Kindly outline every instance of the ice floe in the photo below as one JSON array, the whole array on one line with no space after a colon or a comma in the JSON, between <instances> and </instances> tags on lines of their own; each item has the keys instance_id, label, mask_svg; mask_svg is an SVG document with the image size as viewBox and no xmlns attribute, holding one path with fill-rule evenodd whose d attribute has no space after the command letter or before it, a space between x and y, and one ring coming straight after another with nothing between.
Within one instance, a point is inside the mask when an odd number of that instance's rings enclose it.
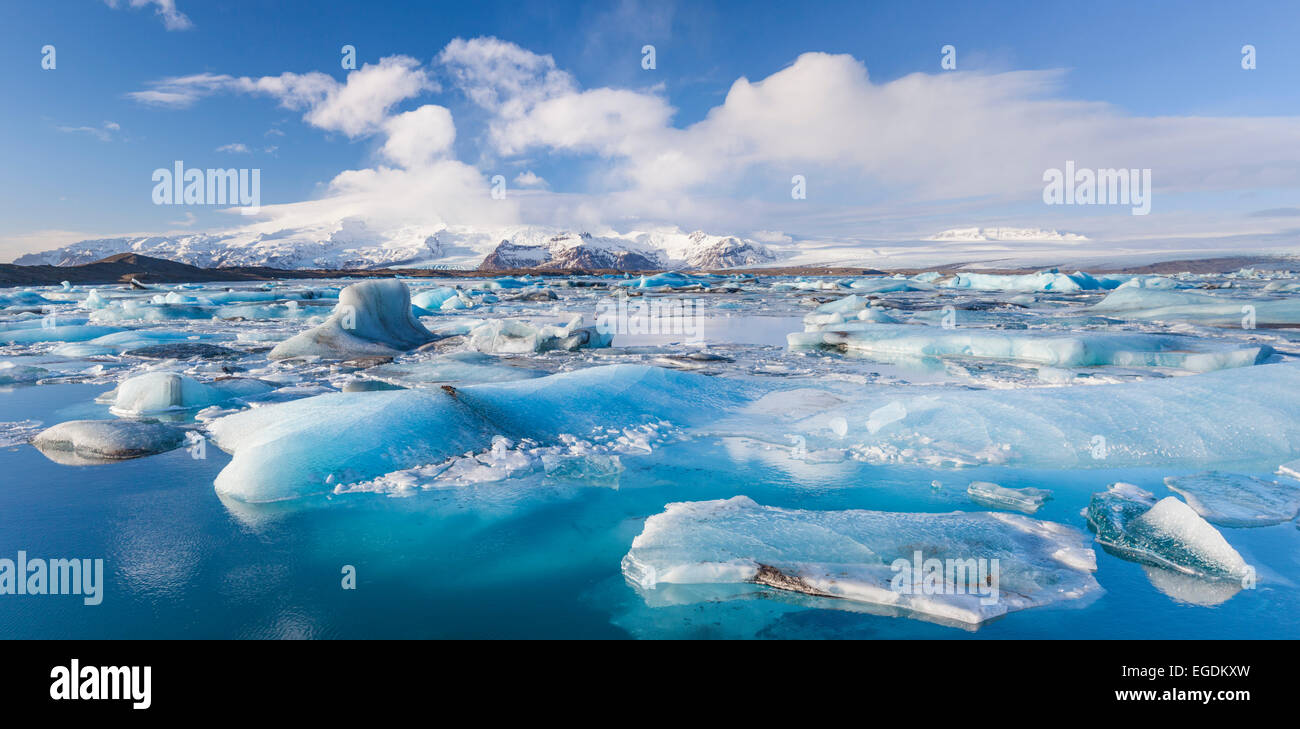
<instances>
[{"instance_id":1,"label":"ice floe","mask_svg":"<svg viewBox=\"0 0 1300 729\"><path fill-rule=\"evenodd\" d=\"M1083 533L1071 527L1012 514L987 512L931 514L857 510L813 511L762 506L743 495L724 500L670 503L663 513L650 516L622 562L623 574L636 586L649 592L664 584L753 583L809 595L877 605L906 615L975 625L1016 610L1081 600L1101 593L1093 574L1097 565ZM979 571L980 560L992 569Z\"/></svg>"},{"instance_id":2,"label":"ice floe","mask_svg":"<svg viewBox=\"0 0 1300 729\"><path fill-rule=\"evenodd\" d=\"M1169 489L1181 495L1193 510L1212 524L1231 527L1265 526L1290 521L1300 514L1300 484L1272 481L1239 474L1211 471L1191 475L1165 478L1165 484Z\"/></svg>"},{"instance_id":3,"label":"ice floe","mask_svg":"<svg viewBox=\"0 0 1300 729\"><path fill-rule=\"evenodd\" d=\"M996 508L1009 508L1029 514L1035 513L1051 496L1051 491L1029 487L1021 488L1007 488L995 483L984 481L973 481L968 485L967 493L976 503Z\"/></svg>"}]
</instances>

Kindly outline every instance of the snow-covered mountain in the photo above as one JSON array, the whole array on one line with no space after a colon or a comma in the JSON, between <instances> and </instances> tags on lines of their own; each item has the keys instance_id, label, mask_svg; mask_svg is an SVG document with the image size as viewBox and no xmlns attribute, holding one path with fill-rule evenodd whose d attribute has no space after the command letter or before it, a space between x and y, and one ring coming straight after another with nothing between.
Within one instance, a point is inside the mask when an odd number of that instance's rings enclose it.
<instances>
[{"instance_id":1,"label":"snow-covered mountain","mask_svg":"<svg viewBox=\"0 0 1300 729\"><path fill-rule=\"evenodd\" d=\"M375 230L360 218L346 218L334 224L268 231L252 228L223 232L89 239L44 252L24 255L14 262L23 265L47 264L64 266L90 263L118 253L136 253L207 268L226 266L262 266L286 269L360 269L390 267L425 268L486 268L509 269L541 266L564 269L719 269L768 263L777 259L777 254L757 241L700 232L686 233L674 230L597 235L530 226L483 229L464 226L427 227L413 226Z\"/></svg>"},{"instance_id":2,"label":"snow-covered mountain","mask_svg":"<svg viewBox=\"0 0 1300 729\"><path fill-rule=\"evenodd\" d=\"M945 241L964 242L999 241L1003 242L1030 241L1038 242L1043 241L1085 241L1089 239L1085 236L1073 233L1064 233L1054 230L1035 228L995 227L984 228L976 227L968 227L945 230L924 240L939 242Z\"/></svg>"},{"instance_id":3,"label":"snow-covered mountain","mask_svg":"<svg viewBox=\"0 0 1300 729\"><path fill-rule=\"evenodd\" d=\"M717 236L698 231L688 234L673 232L632 233L625 236L594 236L588 233L564 233L532 245L521 244L513 240L504 240L483 261L483 268L507 269L540 266L563 269L607 269L630 270L671 269L720 269L763 264L776 260L777 255L760 243L731 236Z\"/></svg>"}]
</instances>

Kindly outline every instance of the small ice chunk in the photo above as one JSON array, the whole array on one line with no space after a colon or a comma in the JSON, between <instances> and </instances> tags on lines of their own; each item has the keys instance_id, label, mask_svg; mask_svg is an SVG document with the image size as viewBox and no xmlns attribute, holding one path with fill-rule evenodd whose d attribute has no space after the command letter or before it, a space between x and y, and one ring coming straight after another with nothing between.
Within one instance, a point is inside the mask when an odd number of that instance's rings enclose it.
<instances>
[{"instance_id":1,"label":"small ice chunk","mask_svg":"<svg viewBox=\"0 0 1300 729\"><path fill-rule=\"evenodd\" d=\"M121 420L75 420L60 423L41 432L33 438L32 445L53 461L67 465L86 465L142 457L172 450L185 443L185 430L166 424Z\"/></svg>"},{"instance_id":2,"label":"small ice chunk","mask_svg":"<svg viewBox=\"0 0 1300 729\"><path fill-rule=\"evenodd\" d=\"M1165 567L1195 576L1216 579L1242 579L1252 572L1251 568L1227 542L1219 532L1186 504L1174 497L1167 497L1152 505L1147 499L1135 498L1125 489L1112 489L1094 494L1085 513L1089 524L1096 533L1097 541L1122 556L1137 562Z\"/></svg>"},{"instance_id":3,"label":"small ice chunk","mask_svg":"<svg viewBox=\"0 0 1300 729\"><path fill-rule=\"evenodd\" d=\"M1273 525L1288 521L1300 514L1300 486L1266 480L1238 474L1209 471L1192 475L1166 478L1165 483L1169 489L1183 496L1189 506L1210 523L1231 527L1247 527Z\"/></svg>"},{"instance_id":4,"label":"small ice chunk","mask_svg":"<svg viewBox=\"0 0 1300 729\"><path fill-rule=\"evenodd\" d=\"M967 491L973 500L981 504L998 508L1009 508L1029 514L1035 513L1051 496L1051 491L1029 487L1023 488L1007 488L994 483L983 481L974 481L969 484Z\"/></svg>"}]
</instances>

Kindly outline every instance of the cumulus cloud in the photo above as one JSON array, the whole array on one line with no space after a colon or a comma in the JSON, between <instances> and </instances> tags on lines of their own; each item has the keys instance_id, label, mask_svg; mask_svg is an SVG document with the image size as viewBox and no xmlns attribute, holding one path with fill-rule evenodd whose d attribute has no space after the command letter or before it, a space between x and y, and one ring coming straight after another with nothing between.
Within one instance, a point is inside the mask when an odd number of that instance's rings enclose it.
<instances>
[{"instance_id":1,"label":"cumulus cloud","mask_svg":"<svg viewBox=\"0 0 1300 729\"><path fill-rule=\"evenodd\" d=\"M520 187L542 188L548 185L545 180L530 170L526 170L518 174L514 179L514 184Z\"/></svg>"},{"instance_id":2,"label":"cumulus cloud","mask_svg":"<svg viewBox=\"0 0 1300 729\"><path fill-rule=\"evenodd\" d=\"M343 83L320 71L301 74L287 72L279 75L254 78L206 73L162 79L148 84L149 88L129 93L130 98L145 104L176 108L187 108L202 98L219 93L240 93L269 96L276 99L282 107L294 110L305 110L303 120L319 128L343 133L351 138L378 132L394 106L399 102L437 88L417 60L404 56L390 56L351 72Z\"/></svg>"},{"instance_id":3,"label":"cumulus cloud","mask_svg":"<svg viewBox=\"0 0 1300 729\"><path fill-rule=\"evenodd\" d=\"M424 167L448 153L455 138L455 128L450 111L444 107L435 105L426 105L414 110L396 115L384 122L383 127L388 139L380 150L383 156L405 168Z\"/></svg>"},{"instance_id":4,"label":"cumulus cloud","mask_svg":"<svg viewBox=\"0 0 1300 729\"><path fill-rule=\"evenodd\" d=\"M1080 167L1150 168L1163 191L1300 184L1300 120L1288 118L1135 117L1107 104L1059 98L1062 71L918 74L883 83L872 82L863 63L847 55L804 53L787 67L755 82L741 77L703 120L682 128L672 126L673 108L657 91L606 88L580 90L551 60L494 38L452 42L439 58L456 68L457 84L473 102L494 113L489 138L498 153L507 156L538 150L585 153L612 161L604 182L612 180L631 190L664 196L728 187L759 170L774 180L804 173L812 184L850 198L857 191L916 200L960 199L974 196L1031 202L1041 193L1043 172L1072 160ZM493 82L497 70L505 83Z\"/></svg>"}]
</instances>

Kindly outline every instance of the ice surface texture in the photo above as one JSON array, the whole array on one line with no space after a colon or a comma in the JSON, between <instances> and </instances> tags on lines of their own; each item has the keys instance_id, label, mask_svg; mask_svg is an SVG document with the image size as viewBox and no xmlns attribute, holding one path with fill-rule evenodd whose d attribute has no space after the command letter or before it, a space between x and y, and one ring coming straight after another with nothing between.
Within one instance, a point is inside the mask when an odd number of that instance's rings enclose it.
<instances>
[{"instance_id":1,"label":"ice surface texture","mask_svg":"<svg viewBox=\"0 0 1300 729\"><path fill-rule=\"evenodd\" d=\"M1287 483L1266 480L1238 474L1211 471L1187 476L1165 478L1165 483L1169 489L1183 496L1194 511L1211 523L1231 527L1263 526L1281 523L1295 518L1300 511L1300 487L1295 482Z\"/></svg>"},{"instance_id":2,"label":"ice surface texture","mask_svg":"<svg viewBox=\"0 0 1300 729\"><path fill-rule=\"evenodd\" d=\"M1241 326L1244 317L1251 313L1257 326L1292 326L1300 324L1300 300L1293 298L1280 299L1240 298L1187 291L1173 291L1134 287L1118 289L1090 308L1093 312L1131 319L1150 320L1185 321L1211 325L1230 326Z\"/></svg>"},{"instance_id":3,"label":"ice surface texture","mask_svg":"<svg viewBox=\"0 0 1300 729\"><path fill-rule=\"evenodd\" d=\"M437 338L414 317L409 291L403 282L393 279L360 282L349 286L340 293L338 305L326 321L279 344L268 355L273 359L318 357L325 359L347 359L369 356L391 356L429 342Z\"/></svg>"},{"instance_id":4,"label":"ice surface texture","mask_svg":"<svg viewBox=\"0 0 1300 729\"><path fill-rule=\"evenodd\" d=\"M1198 577L1225 579L1242 579L1252 570L1242 557L1228 543L1219 532L1186 504L1172 496L1153 503L1152 496L1128 484L1116 484L1106 491L1094 494L1086 511L1088 523L1096 533L1097 542L1132 560L1167 568Z\"/></svg>"},{"instance_id":5,"label":"ice surface texture","mask_svg":"<svg viewBox=\"0 0 1300 729\"><path fill-rule=\"evenodd\" d=\"M918 615L975 625L1011 611L1099 595L1094 552L1086 544L1086 535L1071 527L1017 515L987 512L932 514L857 510L811 511L764 507L743 495L724 500L670 503L663 513L649 517L623 561L623 574L641 589L652 590L661 584L756 583L786 590L890 607L902 614ZM923 560L998 560L997 599L981 598L989 586L954 580L937 590L897 590L895 560L913 563L917 551Z\"/></svg>"}]
</instances>

